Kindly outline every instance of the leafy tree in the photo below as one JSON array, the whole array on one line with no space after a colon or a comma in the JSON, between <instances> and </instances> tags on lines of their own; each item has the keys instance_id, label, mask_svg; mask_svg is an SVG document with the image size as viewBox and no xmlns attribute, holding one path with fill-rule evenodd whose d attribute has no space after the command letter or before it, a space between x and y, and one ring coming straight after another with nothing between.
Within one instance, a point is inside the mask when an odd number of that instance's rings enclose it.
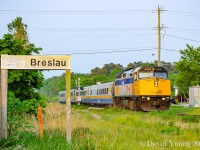
<instances>
[{"instance_id":1,"label":"leafy tree","mask_svg":"<svg viewBox=\"0 0 200 150\"><path fill-rule=\"evenodd\" d=\"M25 108L23 104L23 102L22 102L17 98L16 98L12 92L8 92L8 134L9 136L15 132L22 126L24 122L23 117L21 114L25 113Z\"/></svg>"},{"instance_id":2,"label":"leafy tree","mask_svg":"<svg viewBox=\"0 0 200 150\"><path fill-rule=\"evenodd\" d=\"M103 75L100 75L93 77L93 84L96 84L98 82L105 83L109 82L109 78L107 76Z\"/></svg>"},{"instance_id":3,"label":"leafy tree","mask_svg":"<svg viewBox=\"0 0 200 150\"><path fill-rule=\"evenodd\" d=\"M112 70L116 69L121 70L123 70L123 66L121 64L117 64L111 63L109 64L105 64L103 68L101 69L102 71L101 75L102 74L108 76Z\"/></svg>"},{"instance_id":4,"label":"leafy tree","mask_svg":"<svg viewBox=\"0 0 200 150\"><path fill-rule=\"evenodd\" d=\"M44 107L46 103L46 99L39 94L39 93L35 91L41 87L44 80L43 75L41 71L33 70L9 70L8 75L8 131L9 135L14 134L22 128L27 128L27 122L24 122L23 115L26 113L36 113L38 106ZM5 34L0 41L0 54L17 55L30 55L34 53L39 55L39 51L43 49L37 47L33 44L28 42L28 39L26 29L27 25L22 23L22 18L17 18L8 25L8 29L11 34ZM25 123L26 125L22 124Z\"/></svg>"},{"instance_id":5,"label":"leafy tree","mask_svg":"<svg viewBox=\"0 0 200 150\"><path fill-rule=\"evenodd\" d=\"M84 78L80 81L81 83L81 87L84 87L89 86L94 84L94 82L93 78Z\"/></svg>"},{"instance_id":6,"label":"leafy tree","mask_svg":"<svg viewBox=\"0 0 200 150\"><path fill-rule=\"evenodd\" d=\"M109 75L109 80L110 82L114 81L116 75L120 72L122 72L122 70L116 68L112 70Z\"/></svg>"},{"instance_id":7,"label":"leafy tree","mask_svg":"<svg viewBox=\"0 0 200 150\"><path fill-rule=\"evenodd\" d=\"M47 97L54 97L53 101L54 100L57 100L58 92L66 90L66 75L64 72L62 75L58 77L56 76L53 77L45 80L43 86L40 90L39 93L40 93ZM93 84L93 78L89 77L89 75L88 74L78 73L71 72L71 89L75 89L77 85L76 86L76 82L78 79L78 78L82 79L79 81L81 82L80 85L83 86L87 86ZM87 79L89 80L86 80Z\"/></svg>"},{"instance_id":8,"label":"leafy tree","mask_svg":"<svg viewBox=\"0 0 200 150\"><path fill-rule=\"evenodd\" d=\"M78 82L78 78L80 78L80 85L81 87L85 86L89 86L88 85L87 83L83 83L83 80L89 78L89 75L87 74L80 73L76 73L72 72L71 75L71 88L74 89L78 86L77 83Z\"/></svg>"},{"instance_id":9,"label":"leafy tree","mask_svg":"<svg viewBox=\"0 0 200 150\"><path fill-rule=\"evenodd\" d=\"M143 62L142 61L130 63L127 65L127 69L130 68L134 68L142 66Z\"/></svg>"},{"instance_id":10,"label":"leafy tree","mask_svg":"<svg viewBox=\"0 0 200 150\"><path fill-rule=\"evenodd\" d=\"M41 101L37 101L36 99L32 99L28 101L22 101L18 98L15 97L13 93L9 91L8 94L8 135L10 136L16 134L17 134L17 132L23 129L23 131L28 130L30 131L31 126L28 121L24 118L25 113L32 111L35 111L35 105L38 106L38 105L43 106L45 105L45 103L41 103Z\"/></svg>"},{"instance_id":11,"label":"leafy tree","mask_svg":"<svg viewBox=\"0 0 200 150\"><path fill-rule=\"evenodd\" d=\"M150 63L148 62L145 63L143 63L142 66L146 66L153 67L157 65L151 62Z\"/></svg>"},{"instance_id":12,"label":"leafy tree","mask_svg":"<svg viewBox=\"0 0 200 150\"><path fill-rule=\"evenodd\" d=\"M44 79L43 75L41 71L33 70L9 70L8 77L8 90L10 91L14 94L16 98L18 98L22 101L27 100L31 100L35 99L38 100L42 100L41 96L36 92L35 93L35 89L39 89L42 85ZM24 45L26 42L19 39L15 38L10 34L5 34L1 40L0 38L0 54L17 55L29 55L32 53L40 53L38 52L42 49L40 48L36 48L34 44L30 44L25 47ZM36 105L35 108L37 107Z\"/></svg>"},{"instance_id":13,"label":"leafy tree","mask_svg":"<svg viewBox=\"0 0 200 150\"><path fill-rule=\"evenodd\" d=\"M17 18L10 23L9 23L7 27L8 27L8 30L14 37L19 39L28 41L27 30L26 32L27 26L27 25L22 22L22 18L21 17L17 17Z\"/></svg>"},{"instance_id":14,"label":"leafy tree","mask_svg":"<svg viewBox=\"0 0 200 150\"><path fill-rule=\"evenodd\" d=\"M130 68L134 68L134 63L129 63L126 68L129 69Z\"/></svg>"},{"instance_id":15,"label":"leafy tree","mask_svg":"<svg viewBox=\"0 0 200 150\"><path fill-rule=\"evenodd\" d=\"M180 61L176 63L175 67L178 72L177 77L175 83L179 88L179 94L182 94L186 96L188 95L188 91L190 86L195 86L199 84L200 84L200 47L194 48L192 46L188 45L186 45L186 49L180 51L181 57Z\"/></svg>"},{"instance_id":16,"label":"leafy tree","mask_svg":"<svg viewBox=\"0 0 200 150\"><path fill-rule=\"evenodd\" d=\"M92 77L98 75L104 75L108 76L112 70L116 69L121 70L123 70L123 66L121 64L117 64L111 63L110 64L106 64L101 68L95 67L97 68L92 69L90 75Z\"/></svg>"},{"instance_id":17,"label":"leafy tree","mask_svg":"<svg viewBox=\"0 0 200 150\"><path fill-rule=\"evenodd\" d=\"M95 76L99 74L100 74L101 70L99 67L95 67L97 68L92 69L90 74L91 76Z\"/></svg>"}]
</instances>

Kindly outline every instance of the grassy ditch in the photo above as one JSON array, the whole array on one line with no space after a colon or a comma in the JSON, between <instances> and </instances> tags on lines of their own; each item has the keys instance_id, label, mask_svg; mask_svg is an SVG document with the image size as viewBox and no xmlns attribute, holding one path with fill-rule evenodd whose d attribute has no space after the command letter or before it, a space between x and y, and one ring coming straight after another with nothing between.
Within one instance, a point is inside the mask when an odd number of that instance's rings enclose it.
<instances>
[{"instance_id":1,"label":"grassy ditch","mask_svg":"<svg viewBox=\"0 0 200 150\"><path fill-rule=\"evenodd\" d=\"M41 140L38 134L38 125L36 117L27 117L28 120L33 128L30 128L29 131L19 131L17 135L10 137L6 140L1 140L0 144L1 144L0 148L15 149L27 149L36 150L53 149L57 150L74 149L82 150L89 149L127 150L132 149L136 150L145 149L181 149L200 149L200 116L188 115L192 112L199 112L200 108L186 108L179 106L174 106L170 108L170 110L162 112L140 112L111 108L91 108L84 106L80 106L72 105L72 140L70 144L67 144L66 139L66 122L65 105L55 104L53 111L51 105L45 109L43 116L44 128L44 136ZM183 113L187 115L181 116Z\"/></svg>"}]
</instances>

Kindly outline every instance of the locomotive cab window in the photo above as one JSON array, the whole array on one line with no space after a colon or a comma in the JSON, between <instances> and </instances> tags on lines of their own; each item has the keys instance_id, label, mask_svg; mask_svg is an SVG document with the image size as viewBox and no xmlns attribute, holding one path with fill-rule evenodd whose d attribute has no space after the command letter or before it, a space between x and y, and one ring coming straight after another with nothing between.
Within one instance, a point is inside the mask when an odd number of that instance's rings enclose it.
<instances>
[{"instance_id":1,"label":"locomotive cab window","mask_svg":"<svg viewBox=\"0 0 200 150\"><path fill-rule=\"evenodd\" d=\"M166 79L167 79L167 72L154 72L155 77Z\"/></svg>"},{"instance_id":2,"label":"locomotive cab window","mask_svg":"<svg viewBox=\"0 0 200 150\"><path fill-rule=\"evenodd\" d=\"M150 72L151 71L147 72L139 72L139 78L144 78L153 77L154 75L152 71Z\"/></svg>"}]
</instances>

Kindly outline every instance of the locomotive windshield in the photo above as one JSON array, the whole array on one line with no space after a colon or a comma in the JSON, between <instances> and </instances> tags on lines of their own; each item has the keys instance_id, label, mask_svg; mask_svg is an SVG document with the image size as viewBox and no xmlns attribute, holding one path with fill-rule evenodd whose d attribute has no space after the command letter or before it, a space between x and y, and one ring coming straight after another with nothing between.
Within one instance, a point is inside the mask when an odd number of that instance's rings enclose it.
<instances>
[{"instance_id":1,"label":"locomotive windshield","mask_svg":"<svg viewBox=\"0 0 200 150\"><path fill-rule=\"evenodd\" d=\"M167 79L167 72L155 72L154 75L156 77Z\"/></svg>"},{"instance_id":2,"label":"locomotive windshield","mask_svg":"<svg viewBox=\"0 0 200 150\"><path fill-rule=\"evenodd\" d=\"M139 72L139 78L143 78L156 77L160 78L167 79L167 72Z\"/></svg>"},{"instance_id":3,"label":"locomotive windshield","mask_svg":"<svg viewBox=\"0 0 200 150\"><path fill-rule=\"evenodd\" d=\"M140 70L138 76L139 74L139 78L146 78L155 77L160 78L167 79L167 72L164 68L160 67L155 67L153 68L149 67L145 67Z\"/></svg>"},{"instance_id":4,"label":"locomotive windshield","mask_svg":"<svg viewBox=\"0 0 200 150\"><path fill-rule=\"evenodd\" d=\"M153 72L139 72L139 78L144 78L153 77Z\"/></svg>"}]
</instances>

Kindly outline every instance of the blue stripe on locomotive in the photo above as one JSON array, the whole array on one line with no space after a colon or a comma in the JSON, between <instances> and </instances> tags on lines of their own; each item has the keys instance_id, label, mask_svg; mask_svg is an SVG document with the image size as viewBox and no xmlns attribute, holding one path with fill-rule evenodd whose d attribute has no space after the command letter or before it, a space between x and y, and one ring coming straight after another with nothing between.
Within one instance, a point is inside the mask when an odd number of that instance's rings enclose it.
<instances>
[{"instance_id":1,"label":"blue stripe on locomotive","mask_svg":"<svg viewBox=\"0 0 200 150\"><path fill-rule=\"evenodd\" d=\"M134 78L132 77L133 78L129 78L118 80L115 81L115 86L123 85L126 84L130 84L134 82Z\"/></svg>"},{"instance_id":2,"label":"blue stripe on locomotive","mask_svg":"<svg viewBox=\"0 0 200 150\"><path fill-rule=\"evenodd\" d=\"M94 103L99 104L113 104L113 103L112 99L108 99L102 98L104 99L98 98L93 98L89 99L82 99L81 103L92 103L96 104Z\"/></svg>"}]
</instances>

